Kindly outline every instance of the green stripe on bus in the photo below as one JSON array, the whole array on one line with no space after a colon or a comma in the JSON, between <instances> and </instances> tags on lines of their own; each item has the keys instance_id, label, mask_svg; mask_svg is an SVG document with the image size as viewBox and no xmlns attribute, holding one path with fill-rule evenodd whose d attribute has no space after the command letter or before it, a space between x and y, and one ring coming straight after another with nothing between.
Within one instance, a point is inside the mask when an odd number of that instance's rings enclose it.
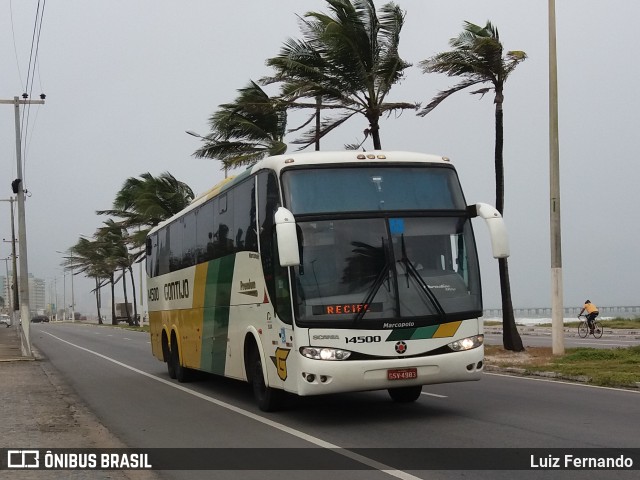
<instances>
[{"instance_id":1,"label":"green stripe on bus","mask_svg":"<svg viewBox=\"0 0 640 480\"><path fill-rule=\"evenodd\" d=\"M392 331L386 341L412 340L421 339L432 339L439 326L438 324L433 326L421 327L417 328L401 329L397 329Z\"/></svg>"},{"instance_id":2,"label":"green stripe on bus","mask_svg":"<svg viewBox=\"0 0 640 480\"><path fill-rule=\"evenodd\" d=\"M209 262L207 271L203 310L202 350L201 355L201 368L207 371L218 374L224 374L226 358L227 339L229 320L229 307L231 295L231 289L235 260L235 254Z\"/></svg>"}]
</instances>

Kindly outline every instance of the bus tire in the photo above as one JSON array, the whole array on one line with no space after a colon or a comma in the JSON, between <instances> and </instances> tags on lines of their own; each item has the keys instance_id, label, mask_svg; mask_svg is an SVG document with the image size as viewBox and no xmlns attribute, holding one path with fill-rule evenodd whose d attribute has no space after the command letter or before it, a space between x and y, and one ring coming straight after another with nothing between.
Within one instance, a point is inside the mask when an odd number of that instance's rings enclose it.
<instances>
[{"instance_id":1,"label":"bus tire","mask_svg":"<svg viewBox=\"0 0 640 480\"><path fill-rule=\"evenodd\" d=\"M388 392L393 401L400 403L408 403L416 401L420 397L422 390L421 384L416 386L412 386L392 388L388 389Z\"/></svg>"},{"instance_id":2,"label":"bus tire","mask_svg":"<svg viewBox=\"0 0 640 480\"><path fill-rule=\"evenodd\" d=\"M179 353L179 349L175 337L172 337L171 353L170 357L175 371L175 378L181 383L189 382L191 378L191 370L188 368L181 365Z\"/></svg>"},{"instance_id":3,"label":"bus tire","mask_svg":"<svg viewBox=\"0 0 640 480\"><path fill-rule=\"evenodd\" d=\"M162 343L163 357L167 365L168 374L171 379L176 379L176 373L175 366L173 362L173 357L170 349L168 343L166 336L163 333Z\"/></svg>"},{"instance_id":4,"label":"bus tire","mask_svg":"<svg viewBox=\"0 0 640 480\"><path fill-rule=\"evenodd\" d=\"M254 396L260 410L267 412L275 411L281 408L283 392L281 390L268 387L264 378L262 362L257 349L255 349L252 355L252 359L250 364L251 380Z\"/></svg>"}]
</instances>

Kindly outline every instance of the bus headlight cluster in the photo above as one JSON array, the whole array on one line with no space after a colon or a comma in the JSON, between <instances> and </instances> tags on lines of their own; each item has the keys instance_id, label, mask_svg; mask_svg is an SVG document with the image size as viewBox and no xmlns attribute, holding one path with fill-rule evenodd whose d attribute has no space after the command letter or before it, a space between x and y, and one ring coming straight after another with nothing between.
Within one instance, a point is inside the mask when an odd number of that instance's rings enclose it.
<instances>
[{"instance_id":1,"label":"bus headlight cluster","mask_svg":"<svg viewBox=\"0 0 640 480\"><path fill-rule=\"evenodd\" d=\"M314 347L301 347L300 350L301 354L306 357L311 359L322 360L346 360L351 354L351 352L345 350L332 348Z\"/></svg>"},{"instance_id":2,"label":"bus headlight cluster","mask_svg":"<svg viewBox=\"0 0 640 480\"><path fill-rule=\"evenodd\" d=\"M455 351L464 351L479 347L483 344L484 339L484 335L477 335L461 339L448 344L451 349Z\"/></svg>"}]
</instances>

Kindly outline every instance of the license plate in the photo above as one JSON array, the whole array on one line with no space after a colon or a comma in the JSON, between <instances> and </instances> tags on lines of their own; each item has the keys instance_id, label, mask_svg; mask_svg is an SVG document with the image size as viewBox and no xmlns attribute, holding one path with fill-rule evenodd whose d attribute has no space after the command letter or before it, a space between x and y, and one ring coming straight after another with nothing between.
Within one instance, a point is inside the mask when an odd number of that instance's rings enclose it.
<instances>
[{"instance_id":1,"label":"license plate","mask_svg":"<svg viewBox=\"0 0 640 480\"><path fill-rule=\"evenodd\" d=\"M405 368L403 369L389 369L387 372L388 380L397 380L414 379L418 377L417 372L417 368Z\"/></svg>"}]
</instances>

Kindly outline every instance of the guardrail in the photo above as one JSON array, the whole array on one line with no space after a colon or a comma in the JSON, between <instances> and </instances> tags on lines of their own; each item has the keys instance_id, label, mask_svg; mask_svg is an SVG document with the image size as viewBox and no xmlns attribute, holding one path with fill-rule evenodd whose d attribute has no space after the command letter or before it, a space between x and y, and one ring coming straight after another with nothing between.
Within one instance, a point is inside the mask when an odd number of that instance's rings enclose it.
<instances>
[{"instance_id":1,"label":"guardrail","mask_svg":"<svg viewBox=\"0 0 640 480\"><path fill-rule=\"evenodd\" d=\"M615 317L617 316L629 318L640 317L640 306L598 306L600 314L600 316ZM514 308L514 315L517 317L531 317L550 318L552 314L552 307L530 307L526 308ZM576 317L580 312L582 306L577 307L566 307L563 309L564 317ZM502 317L502 309L488 308L484 310L484 317Z\"/></svg>"}]
</instances>

